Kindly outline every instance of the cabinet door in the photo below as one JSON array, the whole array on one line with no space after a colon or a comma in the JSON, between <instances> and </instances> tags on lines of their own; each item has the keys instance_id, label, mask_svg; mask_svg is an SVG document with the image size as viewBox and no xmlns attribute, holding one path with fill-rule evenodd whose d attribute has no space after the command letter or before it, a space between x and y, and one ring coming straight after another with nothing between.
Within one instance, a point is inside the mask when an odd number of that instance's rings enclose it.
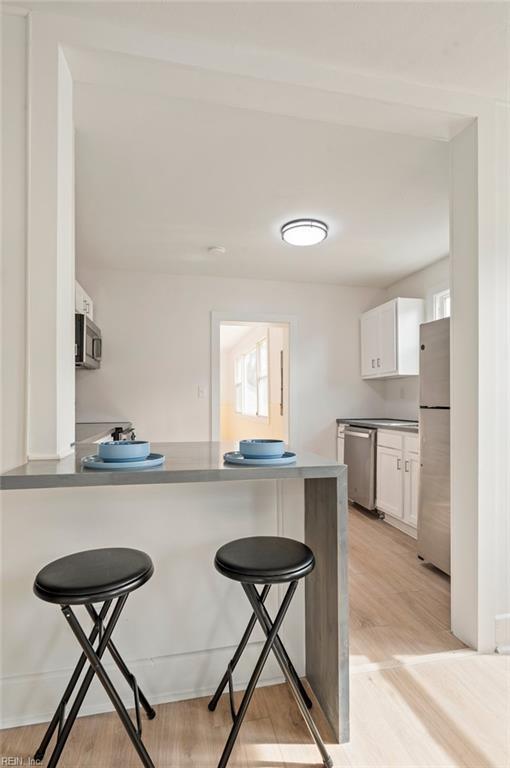
<instances>
[{"instance_id":1,"label":"cabinet door","mask_svg":"<svg viewBox=\"0 0 510 768\"><path fill-rule=\"evenodd\" d=\"M84 292L79 283L75 281L75 311L79 313L84 313Z\"/></svg>"},{"instance_id":2,"label":"cabinet door","mask_svg":"<svg viewBox=\"0 0 510 768\"><path fill-rule=\"evenodd\" d=\"M420 466L419 455L414 453L406 453L404 456L404 521L413 527L417 527L418 517L419 481Z\"/></svg>"},{"instance_id":3,"label":"cabinet door","mask_svg":"<svg viewBox=\"0 0 510 768\"><path fill-rule=\"evenodd\" d=\"M378 447L377 452L377 499L376 504L377 508L400 519L403 519L403 465L402 452L394 449L382 447Z\"/></svg>"},{"instance_id":4,"label":"cabinet door","mask_svg":"<svg viewBox=\"0 0 510 768\"><path fill-rule=\"evenodd\" d=\"M384 375L397 371L397 335L396 300L381 306L378 311L379 352L376 359L377 375Z\"/></svg>"},{"instance_id":5,"label":"cabinet door","mask_svg":"<svg viewBox=\"0 0 510 768\"><path fill-rule=\"evenodd\" d=\"M344 463L344 452L345 440L343 436L342 437L338 436L337 441L337 461L340 465Z\"/></svg>"},{"instance_id":6,"label":"cabinet door","mask_svg":"<svg viewBox=\"0 0 510 768\"><path fill-rule=\"evenodd\" d=\"M378 372L377 369L377 359L379 355L379 324L377 311L371 311L362 315L361 320L361 374L363 377L376 376Z\"/></svg>"}]
</instances>

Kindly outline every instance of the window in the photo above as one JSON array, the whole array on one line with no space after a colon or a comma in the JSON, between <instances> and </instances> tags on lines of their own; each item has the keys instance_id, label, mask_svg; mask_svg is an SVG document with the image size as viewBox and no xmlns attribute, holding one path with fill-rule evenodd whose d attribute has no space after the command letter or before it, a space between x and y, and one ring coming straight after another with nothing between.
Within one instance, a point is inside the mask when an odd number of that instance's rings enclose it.
<instances>
[{"instance_id":1,"label":"window","mask_svg":"<svg viewBox=\"0 0 510 768\"><path fill-rule=\"evenodd\" d=\"M244 415L265 418L269 417L269 384L268 342L267 337L258 342L250 351L236 358L234 367L235 401L236 412Z\"/></svg>"},{"instance_id":2,"label":"window","mask_svg":"<svg viewBox=\"0 0 510 768\"><path fill-rule=\"evenodd\" d=\"M433 299L433 314L434 320L450 317L451 311L450 289L447 289L434 294Z\"/></svg>"}]
</instances>

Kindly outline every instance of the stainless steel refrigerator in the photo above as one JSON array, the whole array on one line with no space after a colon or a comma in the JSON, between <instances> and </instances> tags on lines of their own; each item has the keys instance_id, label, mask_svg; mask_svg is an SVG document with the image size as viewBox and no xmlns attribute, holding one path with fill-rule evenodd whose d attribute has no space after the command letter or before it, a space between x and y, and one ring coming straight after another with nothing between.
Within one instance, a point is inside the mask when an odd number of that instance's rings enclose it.
<instances>
[{"instance_id":1,"label":"stainless steel refrigerator","mask_svg":"<svg viewBox=\"0 0 510 768\"><path fill-rule=\"evenodd\" d=\"M420 325L420 459L421 463L418 524L418 556L446 573L450 574L450 324L449 317Z\"/></svg>"}]
</instances>

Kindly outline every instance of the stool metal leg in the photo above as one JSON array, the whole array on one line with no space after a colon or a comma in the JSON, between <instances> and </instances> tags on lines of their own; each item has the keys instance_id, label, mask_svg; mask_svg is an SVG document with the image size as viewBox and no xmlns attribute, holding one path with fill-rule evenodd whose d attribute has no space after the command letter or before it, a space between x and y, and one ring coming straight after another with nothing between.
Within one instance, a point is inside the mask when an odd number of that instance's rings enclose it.
<instances>
[{"instance_id":1,"label":"stool metal leg","mask_svg":"<svg viewBox=\"0 0 510 768\"><path fill-rule=\"evenodd\" d=\"M299 709L321 754L324 764L328 768L332 768L333 762L326 748L318 730L309 712L305 702L287 663L286 655L280 646L279 639L276 635L271 647L276 657L284 675L290 687ZM258 592L253 584L247 584L243 583L242 585L245 591L255 613L269 641L274 626L265 607L261 601Z\"/></svg>"},{"instance_id":2,"label":"stool metal leg","mask_svg":"<svg viewBox=\"0 0 510 768\"><path fill-rule=\"evenodd\" d=\"M290 673L303 698L308 709L312 708L313 704L296 671L278 634L275 640L275 648L278 648L284 659ZM269 631L272 625L271 620L264 605L263 615L267 630ZM255 592L258 598L258 591L254 588ZM265 632L265 633L267 637L267 632Z\"/></svg>"},{"instance_id":3,"label":"stool metal leg","mask_svg":"<svg viewBox=\"0 0 510 768\"><path fill-rule=\"evenodd\" d=\"M289 586L273 624L267 635L267 638L262 650L245 692L224 749L217 768L225 768L236 740L240 728L253 695L255 688L268 657L298 584L298 581L292 581ZM251 585L254 589L258 599L260 599L255 587ZM245 591L247 585L243 584Z\"/></svg>"},{"instance_id":4,"label":"stool metal leg","mask_svg":"<svg viewBox=\"0 0 510 768\"><path fill-rule=\"evenodd\" d=\"M55 768L58 762L78 713L95 674L97 674L107 691L143 763L146 768L154 768L153 764L140 739L129 716L101 664L100 660L106 649L121 612L127 599L127 594L118 599L108 623L103 632L96 652L94 649L74 614L69 606L62 606L62 610L81 646L90 666L86 673L57 741L55 747L48 763L48 768ZM107 689L108 683L112 690Z\"/></svg>"},{"instance_id":5,"label":"stool metal leg","mask_svg":"<svg viewBox=\"0 0 510 768\"><path fill-rule=\"evenodd\" d=\"M34 756L34 760L40 762L44 757L46 750L56 728L60 725L59 734L62 729L62 718L65 711L65 707L69 701L80 676L86 661L86 656L83 652L79 659L72 676L68 684L40 745ZM108 600L103 605L97 617L102 621L104 621L113 600ZM92 645L97 637L100 625L96 622L89 636L89 641Z\"/></svg>"},{"instance_id":6,"label":"stool metal leg","mask_svg":"<svg viewBox=\"0 0 510 768\"><path fill-rule=\"evenodd\" d=\"M231 675L237 665L253 631L256 621L256 616L253 612L249 621L236 652L232 658L224 675L220 682L216 691L208 705L209 711L214 711L221 696L228 682L230 687L231 679ZM312 708L312 703L279 637L278 636L277 640L284 655L290 671L294 677L308 708ZM259 595L259 599L264 603L272 585L266 584ZM232 699L232 692L230 689L232 718L236 718Z\"/></svg>"},{"instance_id":7,"label":"stool metal leg","mask_svg":"<svg viewBox=\"0 0 510 768\"><path fill-rule=\"evenodd\" d=\"M103 638L97 652L92 647L70 607L66 606L63 611L91 666L92 674L96 674L106 691L120 718L145 768L154 768L154 765L130 717L110 679L101 663L101 657L108 643L114 627L112 628L113 616L105 630ZM127 596L118 599L123 601L116 619L119 615ZM50 763L47 768L53 768Z\"/></svg>"},{"instance_id":8,"label":"stool metal leg","mask_svg":"<svg viewBox=\"0 0 510 768\"><path fill-rule=\"evenodd\" d=\"M110 639L107 647L114 661L121 672L132 689L135 699L138 697L149 719L153 719L157 714L137 684L136 679L125 663L112 640ZM94 621L97 621L100 617L93 605L87 604L85 607ZM141 726L139 730L141 733Z\"/></svg>"},{"instance_id":9,"label":"stool metal leg","mask_svg":"<svg viewBox=\"0 0 510 768\"><path fill-rule=\"evenodd\" d=\"M208 705L209 711L214 711L221 696L229 680L229 671L233 672L249 640L257 620L255 613L252 613L249 621L240 643L231 660L228 668L220 682L216 691ZM265 585L260 595L261 602L264 602L269 592L271 585Z\"/></svg>"}]
</instances>

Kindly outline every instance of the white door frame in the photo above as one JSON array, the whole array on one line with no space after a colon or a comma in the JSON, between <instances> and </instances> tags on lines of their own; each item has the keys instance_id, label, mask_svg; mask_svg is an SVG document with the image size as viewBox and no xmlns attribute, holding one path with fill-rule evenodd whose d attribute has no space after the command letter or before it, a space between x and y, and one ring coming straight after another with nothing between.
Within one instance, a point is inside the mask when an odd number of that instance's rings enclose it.
<instances>
[{"instance_id":1,"label":"white door frame","mask_svg":"<svg viewBox=\"0 0 510 768\"><path fill-rule=\"evenodd\" d=\"M220 329L222 324L239 322L248 323L287 324L289 331L288 339L289 359L288 406L288 427L289 445L296 449L298 448L297 407L297 369L295 352L297 344L297 317L293 315L283 315L267 313L239 312L227 312L211 311L211 389L210 406L211 410L210 429L210 441L220 441L220 407L221 403L220 380Z\"/></svg>"}]
</instances>

